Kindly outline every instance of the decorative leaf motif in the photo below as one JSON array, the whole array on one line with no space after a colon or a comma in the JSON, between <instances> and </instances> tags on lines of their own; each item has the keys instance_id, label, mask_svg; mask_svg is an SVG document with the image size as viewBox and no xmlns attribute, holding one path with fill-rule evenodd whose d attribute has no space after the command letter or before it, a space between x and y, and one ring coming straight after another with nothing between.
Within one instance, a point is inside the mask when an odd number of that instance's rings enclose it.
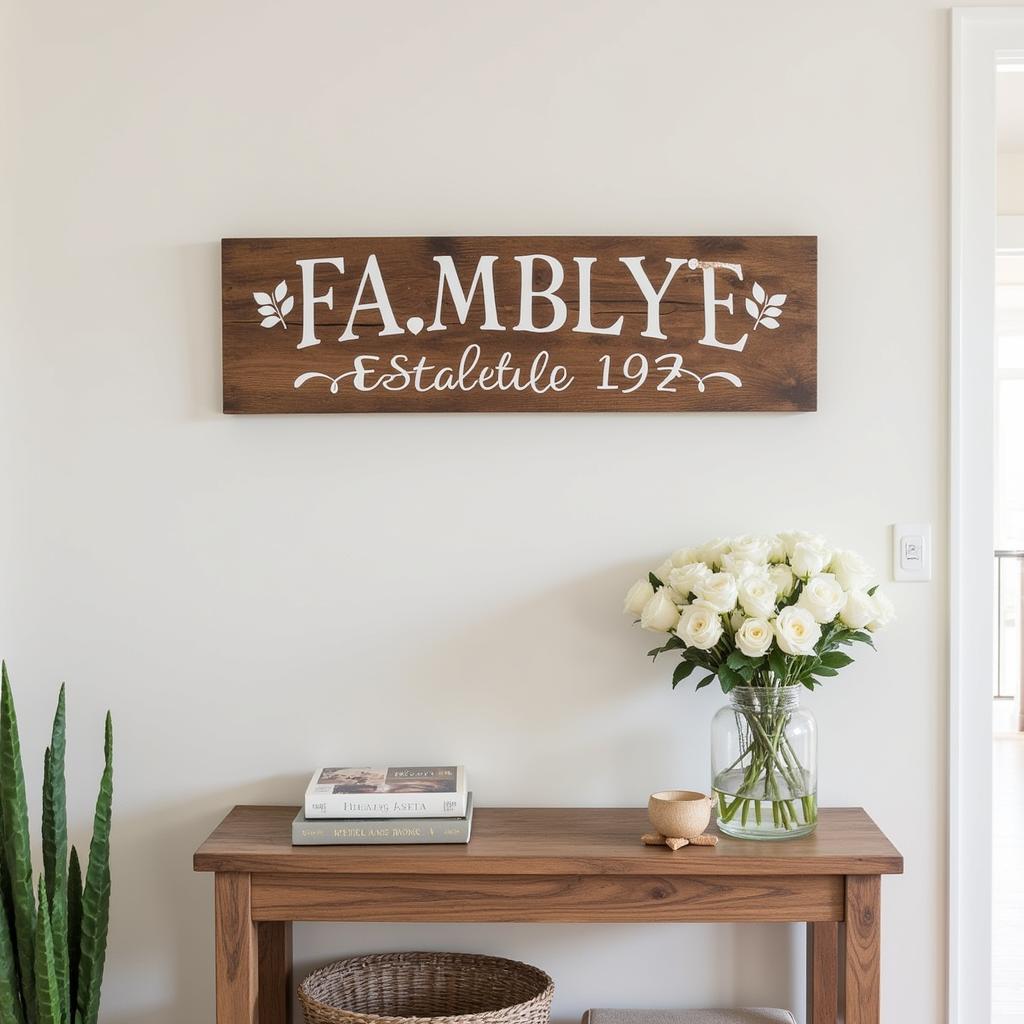
<instances>
[{"instance_id":1,"label":"decorative leaf motif","mask_svg":"<svg viewBox=\"0 0 1024 1024\"><path fill-rule=\"evenodd\" d=\"M294 309L294 297L288 295L287 280L281 280L276 286L272 295L266 292L253 292L253 297L257 304L257 311L261 318L261 328L271 328L280 323L286 331L288 327L285 317Z\"/></svg>"},{"instance_id":2,"label":"decorative leaf motif","mask_svg":"<svg viewBox=\"0 0 1024 1024\"><path fill-rule=\"evenodd\" d=\"M748 315L755 321L752 330L756 331L759 325L771 330L776 329L780 326L778 320L782 313L781 306L785 303L787 296L783 293L774 294L769 297L761 284L755 281L752 287L753 298L746 298L744 304Z\"/></svg>"},{"instance_id":3,"label":"decorative leaf motif","mask_svg":"<svg viewBox=\"0 0 1024 1024\"><path fill-rule=\"evenodd\" d=\"M0 669L0 795L0 812L3 818L4 850L10 880L13 903L14 934L23 996L28 1024L34 1024L36 1005L34 963L36 912L25 786L17 722L8 674L5 662Z\"/></svg>"}]
</instances>

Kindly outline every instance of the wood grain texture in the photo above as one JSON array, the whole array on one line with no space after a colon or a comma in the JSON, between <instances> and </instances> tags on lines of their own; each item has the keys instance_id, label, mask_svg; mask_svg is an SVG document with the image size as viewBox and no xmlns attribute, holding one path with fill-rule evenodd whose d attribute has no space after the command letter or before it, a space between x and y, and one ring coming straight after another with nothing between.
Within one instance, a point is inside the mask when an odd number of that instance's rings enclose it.
<instances>
[{"instance_id":1,"label":"wood grain texture","mask_svg":"<svg viewBox=\"0 0 1024 1024\"><path fill-rule=\"evenodd\" d=\"M845 970L845 1024L880 1024L880 879L877 875L848 877L846 885L845 938L846 965Z\"/></svg>"},{"instance_id":2,"label":"wood grain texture","mask_svg":"<svg viewBox=\"0 0 1024 1024\"><path fill-rule=\"evenodd\" d=\"M406 875L402 876L269 874L254 876L253 916L260 920L423 922L742 922L832 921L841 919L844 907L844 885L840 876L754 876L743 878L620 875L520 876Z\"/></svg>"},{"instance_id":3,"label":"wood grain texture","mask_svg":"<svg viewBox=\"0 0 1024 1024\"><path fill-rule=\"evenodd\" d=\"M220 1024L260 1024L256 1015L258 977L256 929L251 917L251 896L250 877L247 873L220 872L215 875L216 1020Z\"/></svg>"},{"instance_id":4,"label":"wood grain texture","mask_svg":"<svg viewBox=\"0 0 1024 1024\"><path fill-rule=\"evenodd\" d=\"M716 847L688 847L674 853L666 847L644 847L639 837L650 828L645 808L478 808L474 811L473 838L468 845L301 847L291 846L291 822L299 808L292 806L243 806L235 807L194 854L194 868L199 871L248 871L264 873L366 874L565 875L644 875L651 876L889 874L902 872L903 858L861 808L822 808L816 833L806 838L782 842L751 842L722 836Z\"/></svg>"},{"instance_id":5,"label":"wood grain texture","mask_svg":"<svg viewBox=\"0 0 1024 1024\"><path fill-rule=\"evenodd\" d=\"M834 921L809 923L807 929L807 1024L835 1024L838 1010L838 923Z\"/></svg>"},{"instance_id":6,"label":"wood grain texture","mask_svg":"<svg viewBox=\"0 0 1024 1024\"><path fill-rule=\"evenodd\" d=\"M817 404L817 239L803 236L721 237L544 237L456 238L224 239L222 245L223 411L238 413L339 412L641 411L814 410ZM329 380L316 379L295 388L296 378L309 371L334 377L352 371L357 355L377 356L382 370L395 355L425 356L431 366L455 365L469 344L482 346L481 364L493 364L507 350L515 366L527 367L538 353L547 352L575 378L569 390L542 394L511 390L355 390L348 380L332 395ZM684 266L676 272L661 301L661 340L640 336L647 327L647 302L621 257L644 256L643 269L657 290L668 271L667 257L742 264L742 282L728 270L717 270L716 296L721 300L732 294L732 310L716 305L716 338L728 344L750 335L742 352L697 343L704 336L705 295L702 271ZM521 266L515 255L545 254L559 259L566 277L557 294L567 306L566 326L546 334L513 330L520 317ZM482 255L499 256L493 267L496 317L504 331L481 330L485 312L478 292L462 325L448 296L442 304L443 331L409 330L410 317L431 325L437 309L439 269L434 256L452 256L466 293ZM620 371L626 358L637 351L652 360L663 353L680 353L685 368L700 376L725 371L741 378L742 388L716 377L701 391L693 376L665 381L660 371L629 395ZM359 311L352 326L357 339L340 342L369 256L376 255L401 335L378 336L383 324L378 310ZM345 274L330 266L316 268L313 293L321 296L331 287L332 309L321 303L314 306L319 344L299 349L304 302L299 258L344 257ZM579 272L573 256L597 258L591 266L591 323L599 328L624 318L619 336L573 331L579 322ZM787 295L776 329L756 328L744 305L757 281L767 292ZM270 292L283 280L296 304L282 324L263 328L253 292ZM609 355L620 390L601 390L604 354ZM550 284L551 270L540 262L534 268L532 284L540 289ZM551 323L551 305L538 298L535 323Z\"/></svg>"},{"instance_id":7,"label":"wood grain texture","mask_svg":"<svg viewBox=\"0 0 1024 1024\"><path fill-rule=\"evenodd\" d=\"M288 921L261 921L257 923L258 959L258 981L257 1014L258 1024L292 1024L292 922Z\"/></svg>"}]
</instances>

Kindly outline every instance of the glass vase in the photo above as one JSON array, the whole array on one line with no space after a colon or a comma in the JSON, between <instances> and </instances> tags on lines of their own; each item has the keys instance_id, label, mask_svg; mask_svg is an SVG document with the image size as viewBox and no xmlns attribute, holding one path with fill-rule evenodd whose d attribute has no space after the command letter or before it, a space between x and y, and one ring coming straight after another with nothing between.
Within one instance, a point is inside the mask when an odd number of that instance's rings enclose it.
<instances>
[{"instance_id":1,"label":"glass vase","mask_svg":"<svg viewBox=\"0 0 1024 1024\"><path fill-rule=\"evenodd\" d=\"M712 721L711 748L713 788L719 829L729 836L753 839L785 839L806 836L814 831L817 821L817 726L812 712L800 706L800 686L736 687L728 693L728 704L719 710Z\"/></svg>"}]
</instances>

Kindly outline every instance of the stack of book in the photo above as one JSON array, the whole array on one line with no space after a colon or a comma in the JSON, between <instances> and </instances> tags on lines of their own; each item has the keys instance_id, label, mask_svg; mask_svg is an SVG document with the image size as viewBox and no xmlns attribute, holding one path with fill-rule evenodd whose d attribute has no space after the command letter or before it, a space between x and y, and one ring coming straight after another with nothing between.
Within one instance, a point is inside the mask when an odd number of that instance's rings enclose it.
<instances>
[{"instance_id":1,"label":"stack of book","mask_svg":"<svg viewBox=\"0 0 1024 1024\"><path fill-rule=\"evenodd\" d=\"M305 806L292 822L292 845L323 845L469 843L472 822L472 794L466 790L465 769L461 766L438 767L320 768L314 773L305 795Z\"/></svg>"}]
</instances>

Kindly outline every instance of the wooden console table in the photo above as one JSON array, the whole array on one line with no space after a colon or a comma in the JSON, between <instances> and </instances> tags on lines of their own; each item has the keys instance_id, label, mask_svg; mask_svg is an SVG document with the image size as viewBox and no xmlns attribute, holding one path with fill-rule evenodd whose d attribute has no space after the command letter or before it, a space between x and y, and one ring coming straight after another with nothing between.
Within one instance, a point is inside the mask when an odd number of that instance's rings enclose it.
<instances>
[{"instance_id":1,"label":"wooden console table","mask_svg":"<svg viewBox=\"0 0 1024 1024\"><path fill-rule=\"evenodd\" d=\"M644 809L476 809L470 845L291 847L289 831L297 807L235 807L194 855L194 870L215 872L216 1024L287 1024L291 1016L291 926L294 921L387 922L806 922L808 937L808 1024L836 1024L840 938L845 946L845 1024L880 1024L880 875L903 872L902 857L862 809L823 809L815 835L792 841L754 842L722 838L717 847L690 847L677 851L640 845L640 835L649 828Z\"/></svg>"}]
</instances>

